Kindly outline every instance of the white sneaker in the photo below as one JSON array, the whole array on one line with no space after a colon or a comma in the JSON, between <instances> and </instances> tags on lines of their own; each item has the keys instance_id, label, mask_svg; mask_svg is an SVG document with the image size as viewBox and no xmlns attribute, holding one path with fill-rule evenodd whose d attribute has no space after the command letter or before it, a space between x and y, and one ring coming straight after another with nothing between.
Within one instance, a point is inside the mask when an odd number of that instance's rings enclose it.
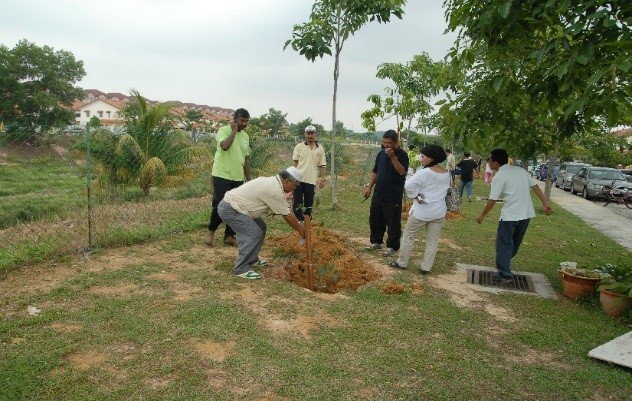
<instances>
[{"instance_id":1,"label":"white sneaker","mask_svg":"<svg viewBox=\"0 0 632 401\"><path fill-rule=\"evenodd\" d=\"M247 279L255 280L261 278L260 274L254 271L254 270L250 270L246 272L241 274L238 274L235 276Z\"/></svg>"}]
</instances>

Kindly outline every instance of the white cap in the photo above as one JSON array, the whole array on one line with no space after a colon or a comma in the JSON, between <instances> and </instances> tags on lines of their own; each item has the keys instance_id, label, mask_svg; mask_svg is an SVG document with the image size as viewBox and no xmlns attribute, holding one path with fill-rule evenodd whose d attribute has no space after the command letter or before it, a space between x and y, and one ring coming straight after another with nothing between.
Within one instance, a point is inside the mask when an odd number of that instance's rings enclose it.
<instances>
[{"instance_id":1,"label":"white cap","mask_svg":"<svg viewBox=\"0 0 632 401\"><path fill-rule=\"evenodd\" d=\"M310 125L305 128L305 132L316 132L316 130L315 126L311 125Z\"/></svg>"},{"instance_id":2,"label":"white cap","mask_svg":"<svg viewBox=\"0 0 632 401\"><path fill-rule=\"evenodd\" d=\"M294 178L298 181L302 181L303 177L302 173L300 170L293 166L286 168L286 171Z\"/></svg>"}]
</instances>

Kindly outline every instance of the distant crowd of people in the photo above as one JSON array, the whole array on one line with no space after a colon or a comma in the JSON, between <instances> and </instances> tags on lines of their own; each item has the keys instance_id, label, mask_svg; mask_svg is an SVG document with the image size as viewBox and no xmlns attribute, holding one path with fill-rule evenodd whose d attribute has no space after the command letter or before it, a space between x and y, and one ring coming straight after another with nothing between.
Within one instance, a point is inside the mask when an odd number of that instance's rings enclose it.
<instances>
[{"instance_id":1,"label":"distant crowd of people","mask_svg":"<svg viewBox=\"0 0 632 401\"><path fill-rule=\"evenodd\" d=\"M305 238L304 219L312 214L316 189L325 186L326 157L324 146L316 141L317 129L311 125L305 128L305 140L294 147L291 165L274 176L251 179L249 162L250 152L249 136L244 130L248 124L250 116L247 110L240 108L235 111L232 121L217 132L217 147L212 170L213 195L211 205L211 216L204 242L213 247L216 232L221 224L226 224L222 243L239 248L232 274L245 279L259 279L260 275L254 268L267 265L267 261L260 259L259 254L265 238L267 226L261 216L269 213L281 215L289 226L298 232L302 242ZM375 159L364 195L365 200L371 198L368 215L370 236L367 251L381 251L385 257L396 256L388 265L397 269L407 269L415 239L425 227L425 250L420 266L420 274L428 274L433 266L447 212L446 197L450 188L458 188L459 198L465 193L468 201L472 202L474 178L480 176L482 157L472 158L471 152L464 152L458 163L452 151L433 144L425 146L418 152L413 145L406 152L401 147L398 133L393 129L383 133L382 146ZM547 215L553 212L550 205L534 179L521 167L513 166L507 152L499 148L491 151L484 166L484 182L491 188L486 204L476 220L480 225L498 201L503 201L496 236L496 279L502 283L513 280L510 262L517 252L531 220L536 214L528 191L533 190L541 202L543 210ZM413 202L402 233L401 219L404 198Z\"/></svg>"}]
</instances>

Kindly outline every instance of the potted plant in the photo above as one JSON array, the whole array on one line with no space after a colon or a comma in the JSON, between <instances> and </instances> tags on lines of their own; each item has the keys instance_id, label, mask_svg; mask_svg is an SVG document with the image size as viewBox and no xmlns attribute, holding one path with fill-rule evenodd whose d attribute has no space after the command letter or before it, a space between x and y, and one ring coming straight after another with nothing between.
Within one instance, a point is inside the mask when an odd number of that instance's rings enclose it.
<instances>
[{"instance_id":1,"label":"potted plant","mask_svg":"<svg viewBox=\"0 0 632 401\"><path fill-rule=\"evenodd\" d=\"M599 287L600 295L600 302L604 311L610 316L617 317L632 307L632 264L607 264L596 269L602 275L602 281Z\"/></svg>"},{"instance_id":2,"label":"potted plant","mask_svg":"<svg viewBox=\"0 0 632 401\"><path fill-rule=\"evenodd\" d=\"M564 297L565 296L576 301L581 297L592 296L600 279L600 273L594 269L578 268L576 262L561 262L559 271L561 278Z\"/></svg>"}]
</instances>

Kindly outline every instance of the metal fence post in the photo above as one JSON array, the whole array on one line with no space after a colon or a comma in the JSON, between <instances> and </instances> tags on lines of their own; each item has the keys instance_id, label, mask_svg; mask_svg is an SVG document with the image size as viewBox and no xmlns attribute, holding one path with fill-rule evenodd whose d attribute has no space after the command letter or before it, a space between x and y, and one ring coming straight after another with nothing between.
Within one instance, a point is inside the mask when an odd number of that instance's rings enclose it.
<instances>
[{"instance_id":1,"label":"metal fence post","mask_svg":"<svg viewBox=\"0 0 632 401\"><path fill-rule=\"evenodd\" d=\"M86 157L87 168L86 177L88 204L88 250L92 250L93 248L92 216L92 199L91 195L92 177L92 165L91 146L92 136L91 132L91 128L88 123L86 126L86 140L87 144L86 149L87 154Z\"/></svg>"}]
</instances>

